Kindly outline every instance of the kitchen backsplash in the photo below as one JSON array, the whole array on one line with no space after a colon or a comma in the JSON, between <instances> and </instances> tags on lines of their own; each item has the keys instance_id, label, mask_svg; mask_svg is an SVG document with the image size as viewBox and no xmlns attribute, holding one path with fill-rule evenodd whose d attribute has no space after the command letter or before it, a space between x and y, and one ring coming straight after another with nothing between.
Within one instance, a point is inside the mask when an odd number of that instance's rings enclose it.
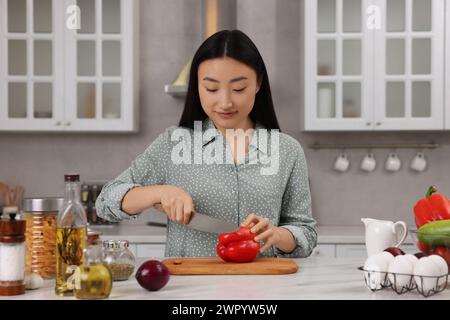
<instances>
[{"instance_id":1,"label":"kitchen backsplash","mask_svg":"<svg viewBox=\"0 0 450 320\"><path fill-rule=\"evenodd\" d=\"M301 2L294 0L238 0L237 27L245 32L254 40L265 60L269 75L274 102L282 130L298 139L303 145L308 162L313 202L313 215L321 225L361 225L360 217L369 217L394 221L403 220L412 226L413 222L412 208L417 200L425 195L427 186L434 184L450 196L450 133L301 133L300 128L303 107L302 76L302 49ZM164 85L173 81L202 40L200 19L201 2L196 0L181 1L154 0L141 2L140 31L140 130L138 134L0 134L0 180L12 185L22 185L26 188L25 196L62 196L64 187L63 174L69 172L79 172L82 180L106 180L117 177L165 128L178 123L183 107L183 100L164 94ZM351 164L348 172L340 173L333 170L333 163L340 150L312 150L307 146L316 141L327 143L421 143L433 141L440 144L440 148L433 150L424 150L429 166L423 173L412 172L407 166L418 150L403 149L396 151L404 164L399 172L389 173L382 167L390 150L373 150L379 164L373 173L362 172L357 166L368 150L347 150ZM128 224L145 223L150 220L165 221L164 216L150 209L147 213L135 221L123 222Z\"/></svg>"}]
</instances>

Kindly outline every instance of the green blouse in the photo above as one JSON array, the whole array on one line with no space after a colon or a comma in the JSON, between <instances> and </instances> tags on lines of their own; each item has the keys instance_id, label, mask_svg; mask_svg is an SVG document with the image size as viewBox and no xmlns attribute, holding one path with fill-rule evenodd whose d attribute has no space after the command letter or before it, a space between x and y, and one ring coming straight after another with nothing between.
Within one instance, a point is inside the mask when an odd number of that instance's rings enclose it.
<instances>
[{"instance_id":1,"label":"green blouse","mask_svg":"<svg viewBox=\"0 0 450 320\"><path fill-rule=\"evenodd\" d=\"M195 130L174 126L168 128L116 178L105 185L96 201L97 214L102 218L112 221L137 218L127 214L121 210L121 203L126 192L135 187L140 186L169 184L180 187L191 195L196 211L231 222L238 225L251 213L268 218L273 225L287 228L294 236L297 246L292 252L286 253L274 247L259 255L267 257L308 257L317 243L316 223L311 214L311 200L306 159L300 143L289 135L277 131L267 130L257 122L245 159L234 162L229 145L208 117ZM216 256L217 234L198 231L168 220L165 256L174 257L199 257ZM215 155L220 155L220 151L224 152L213 161L210 159Z\"/></svg>"}]
</instances>

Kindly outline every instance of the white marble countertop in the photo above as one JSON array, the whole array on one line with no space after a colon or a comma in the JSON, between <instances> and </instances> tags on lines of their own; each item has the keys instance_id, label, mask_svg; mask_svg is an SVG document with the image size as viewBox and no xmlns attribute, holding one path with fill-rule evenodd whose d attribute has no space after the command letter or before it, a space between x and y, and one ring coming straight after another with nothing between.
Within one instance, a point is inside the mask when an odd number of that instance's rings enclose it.
<instances>
[{"instance_id":1,"label":"white marble countertop","mask_svg":"<svg viewBox=\"0 0 450 320\"><path fill-rule=\"evenodd\" d=\"M171 276L167 285L158 291L154 292L147 291L140 287L133 275L129 280L121 282L114 282L112 291L109 299L143 299L210 300L292 300L312 299L329 300L333 299L366 300L387 299L391 300L410 299L441 299L450 300L450 286L445 290L427 298L423 297L415 290L399 295L390 288L386 288L379 291L373 292L366 288L363 277L363 273L356 268L363 263L357 259L337 259L318 257L311 257L304 259L296 259L300 269L297 273L288 275L233 275ZM59 297L54 294L54 281L46 280L43 288L27 291L25 295L6 297L0 297L0 299L24 299L41 300L45 299L58 300L74 300L74 297ZM145 260L139 259L137 265L141 264Z\"/></svg>"},{"instance_id":2,"label":"white marble countertop","mask_svg":"<svg viewBox=\"0 0 450 320\"><path fill-rule=\"evenodd\" d=\"M126 239L133 243L165 243L166 239L166 227L155 227L142 224L140 225L120 224L116 226L91 226L90 228L98 230L103 233L102 238L114 240L117 239ZM364 226L319 226L317 227L318 233L318 244L365 244L365 233ZM408 236L404 244L409 244L413 242L411 240Z\"/></svg>"}]
</instances>

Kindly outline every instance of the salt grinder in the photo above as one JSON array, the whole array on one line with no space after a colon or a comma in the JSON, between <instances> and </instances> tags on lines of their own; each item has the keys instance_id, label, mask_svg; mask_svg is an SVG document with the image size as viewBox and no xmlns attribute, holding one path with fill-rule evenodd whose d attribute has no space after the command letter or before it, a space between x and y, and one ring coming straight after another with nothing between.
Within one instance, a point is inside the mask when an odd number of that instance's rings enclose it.
<instances>
[{"instance_id":1,"label":"salt grinder","mask_svg":"<svg viewBox=\"0 0 450 320\"><path fill-rule=\"evenodd\" d=\"M8 296L24 294L25 292L25 238L26 220L16 220L15 218L16 214L10 214L8 219L6 218L0 219L0 296Z\"/></svg>"}]
</instances>

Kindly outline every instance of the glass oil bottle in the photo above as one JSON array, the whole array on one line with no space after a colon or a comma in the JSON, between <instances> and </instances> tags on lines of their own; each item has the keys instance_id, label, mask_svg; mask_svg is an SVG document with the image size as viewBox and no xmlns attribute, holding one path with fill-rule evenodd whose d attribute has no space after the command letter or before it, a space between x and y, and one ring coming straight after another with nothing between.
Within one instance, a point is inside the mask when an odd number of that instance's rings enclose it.
<instances>
[{"instance_id":1,"label":"glass oil bottle","mask_svg":"<svg viewBox=\"0 0 450 320\"><path fill-rule=\"evenodd\" d=\"M56 280L55 293L60 296L72 296L75 283L75 273L79 272L79 268L83 263L83 251L86 247L87 235L87 220L86 213L80 201L80 194L79 175L76 174L64 175L65 183L65 191L64 204L57 217L56 244Z\"/></svg>"}]
</instances>

